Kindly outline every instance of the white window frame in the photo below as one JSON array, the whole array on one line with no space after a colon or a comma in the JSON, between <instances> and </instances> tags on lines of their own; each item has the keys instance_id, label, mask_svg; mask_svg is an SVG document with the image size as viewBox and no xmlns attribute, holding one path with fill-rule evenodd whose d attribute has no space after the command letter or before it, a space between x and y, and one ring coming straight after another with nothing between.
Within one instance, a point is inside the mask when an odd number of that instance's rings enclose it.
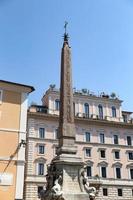
<instances>
[{"instance_id":1,"label":"white window frame","mask_svg":"<svg viewBox=\"0 0 133 200\"><path fill-rule=\"evenodd\" d=\"M115 179L120 180L122 179L122 167L120 166L114 166ZM121 177L119 178L117 178L116 173L116 168L120 168L120 173Z\"/></svg>"},{"instance_id":2,"label":"white window frame","mask_svg":"<svg viewBox=\"0 0 133 200\"><path fill-rule=\"evenodd\" d=\"M93 148L87 147L84 149L84 152L85 158L91 158L92 152L91 153L92 149ZM90 156L87 156L86 151L86 149L89 149L90 151Z\"/></svg>"},{"instance_id":3,"label":"white window frame","mask_svg":"<svg viewBox=\"0 0 133 200\"><path fill-rule=\"evenodd\" d=\"M115 150L113 151L114 159L115 160L117 161L120 160L120 156L121 158L120 154L120 150ZM117 158L119 159L115 158L115 152L119 152L119 158Z\"/></svg>"},{"instance_id":4,"label":"white window frame","mask_svg":"<svg viewBox=\"0 0 133 200\"><path fill-rule=\"evenodd\" d=\"M60 109L60 99L56 98L58 99L55 99L54 104L54 109L55 111L59 111ZM58 104L55 103L59 102L58 103ZM57 109L56 110L56 108L57 108Z\"/></svg>"},{"instance_id":5,"label":"white window frame","mask_svg":"<svg viewBox=\"0 0 133 200\"><path fill-rule=\"evenodd\" d=\"M39 176L44 176L45 172L45 163L41 161L38 161L36 164L36 175ZM44 168L43 175L39 175L39 164L43 164L44 166Z\"/></svg>"},{"instance_id":6,"label":"white window frame","mask_svg":"<svg viewBox=\"0 0 133 200\"><path fill-rule=\"evenodd\" d=\"M104 106L101 104L99 104L97 108L98 110L98 118L102 120L104 119ZM100 109L98 108L102 108L102 115L100 115ZM101 118L101 116L102 116L102 117Z\"/></svg>"},{"instance_id":7,"label":"white window frame","mask_svg":"<svg viewBox=\"0 0 133 200\"><path fill-rule=\"evenodd\" d=\"M127 153L128 157L128 161L133 162L133 159L129 159L129 153L132 153L133 155L133 151L128 151Z\"/></svg>"},{"instance_id":8,"label":"white window frame","mask_svg":"<svg viewBox=\"0 0 133 200\"><path fill-rule=\"evenodd\" d=\"M100 132L99 135L99 143L101 144L105 144L106 139L105 134L106 133ZM104 136L104 143L101 142L100 137L101 134L105 135Z\"/></svg>"},{"instance_id":9,"label":"white window frame","mask_svg":"<svg viewBox=\"0 0 133 200\"><path fill-rule=\"evenodd\" d=\"M112 106L111 108L112 116L111 114L112 118L117 118L117 110L115 106ZM113 114L114 111L115 109L115 116L113 116L114 112Z\"/></svg>"},{"instance_id":10,"label":"white window frame","mask_svg":"<svg viewBox=\"0 0 133 200\"><path fill-rule=\"evenodd\" d=\"M100 177L106 179L108 177L107 166L105 165L101 165L100 168ZM102 177L102 167L105 167L106 169L106 177Z\"/></svg>"},{"instance_id":11,"label":"white window frame","mask_svg":"<svg viewBox=\"0 0 133 200\"><path fill-rule=\"evenodd\" d=\"M99 176L102 178L105 178L103 177L102 176L102 174L101 171L102 173L101 168L104 167L106 168L106 178L108 178L108 163L105 161L100 161L100 163L98 163L99 172Z\"/></svg>"},{"instance_id":12,"label":"white window frame","mask_svg":"<svg viewBox=\"0 0 133 200\"><path fill-rule=\"evenodd\" d=\"M103 160L106 160L106 149L99 149L99 158ZM101 151L105 151L105 157L103 157L105 158L101 157Z\"/></svg>"},{"instance_id":13,"label":"white window frame","mask_svg":"<svg viewBox=\"0 0 133 200\"><path fill-rule=\"evenodd\" d=\"M86 176L89 178L93 176L93 173L92 170L93 172L92 167L93 169L92 165L88 164L86 168ZM87 167L91 167L91 176L87 176Z\"/></svg>"},{"instance_id":14,"label":"white window frame","mask_svg":"<svg viewBox=\"0 0 133 200\"><path fill-rule=\"evenodd\" d=\"M91 140L91 135L90 131L85 131L84 136L84 140L85 142L89 142L90 144ZM86 138L86 133L89 133L90 135L90 141L87 141Z\"/></svg>"},{"instance_id":15,"label":"white window frame","mask_svg":"<svg viewBox=\"0 0 133 200\"><path fill-rule=\"evenodd\" d=\"M86 117L87 115L88 119L90 115L90 107L89 103L85 102L83 106L84 106L83 111ZM85 107L88 106L88 112L84 112L86 111Z\"/></svg>"},{"instance_id":16,"label":"white window frame","mask_svg":"<svg viewBox=\"0 0 133 200\"><path fill-rule=\"evenodd\" d=\"M131 135L126 135L126 145L128 146L132 146L133 144L133 139ZM131 145L128 145L127 138L127 137L131 137Z\"/></svg>"},{"instance_id":17,"label":"white window frame","mask_svg":"<svg viewBox=\"0 0 133 200\"><path fill-rule=\"evenodd\" d=\"M37 147L38 151L38 155L44 155L45 153L45 144L38 144ZM39 153L39 146L43 146L44 148L44 153Z\"/></svg>"},{"instance_id":18,"label":"white window frame","mask_svg":"<svg viewBox=\"0 0 133 200\"><path fill-rule=\"evenodd\" d=\"M113 136L112 141L114 145L119 145L119 134L115 133L113 133ZM117 135L118 139L118 144L115 144L114 141L114 136Z\"/></svg>"},{"instance_id":19,"label":"white window frame","mask_svg":"<svg viewBox=\"0 0 133 200\"><path fill-rule=\"evenodd\" d=\"M41 125L38 129L38 138L41 139L41 140L46 138L46 134L45 136L46 132L46 128L45 127L41 127ZM44 129L44 138L41 138L40 136L40 132L39 131L41 128Z\"/></svg>"}]
</instances>

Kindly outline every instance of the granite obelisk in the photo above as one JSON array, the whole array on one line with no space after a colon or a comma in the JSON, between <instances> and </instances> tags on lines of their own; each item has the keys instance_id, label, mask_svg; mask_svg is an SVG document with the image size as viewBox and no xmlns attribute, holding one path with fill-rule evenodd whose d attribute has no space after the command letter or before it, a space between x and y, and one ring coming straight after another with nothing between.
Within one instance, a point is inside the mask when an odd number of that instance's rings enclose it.
<instances>
[{"instance_id":1,"label":"granite obelisk","mask_svg":"<svg viewBox=\"0 0 133 200\"><path fill-rule=\"evenodd\" d=\"M74 122L73 101L72 78L71 54L71 49L68 42L68 35L66 32L66 22L65 24L65 29L64 38L61 56L61 73L60 96L60 105L59 128L59 132L58 136L59 140L59 147L57 152L57 156L53 159L48 167L48 172L46 176L47 181L46 192L42 195L41 200L78 200L82 199L83 200L94 199L97 190L93 187L89 187L89 183L84 171L84 167L85 163L83 163L81 158L77 156L77 152L75 142L75 126Z\"/></svg>"},{"instance_id":2,"label":"granite obelisk","mask_svg":"<svg viewBox=\"0 0 133 200\"><path fill-rule=\"evenodd\" d=\"M72 80L72 76L71 57L71 49L69 46L68 39L68 35L65 29L64 37L64 41L61 54L61 73L60 92L60 107L59 126L59 154L63 153L74 154L76 153L76 147L74 146L75 142L75 131L74 118L73 101L73 97Z\"/></svg>"}]
</instances>

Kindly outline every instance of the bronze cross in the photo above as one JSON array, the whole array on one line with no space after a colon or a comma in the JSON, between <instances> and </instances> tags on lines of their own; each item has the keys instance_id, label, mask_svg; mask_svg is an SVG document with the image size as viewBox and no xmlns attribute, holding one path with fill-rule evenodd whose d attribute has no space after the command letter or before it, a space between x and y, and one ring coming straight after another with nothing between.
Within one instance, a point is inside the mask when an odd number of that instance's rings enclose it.
<instances>
[{"instance_id":1,"label":"bronze cross","mask_svg":"<svg viewBox=\"0 0 133 200\"><path fill-rule=\"evenodd\" d=\"M65 33L66 35L66 31L68 23L69 22L65 21L64 30L65 28Z\"/></svg>"}]
</instances>

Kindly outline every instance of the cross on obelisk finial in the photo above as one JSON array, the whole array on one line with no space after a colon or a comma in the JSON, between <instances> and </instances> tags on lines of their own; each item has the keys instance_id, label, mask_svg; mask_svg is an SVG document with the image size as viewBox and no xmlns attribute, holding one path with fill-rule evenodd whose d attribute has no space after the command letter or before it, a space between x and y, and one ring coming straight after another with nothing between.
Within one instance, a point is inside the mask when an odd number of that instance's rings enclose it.
<instances>
[{"instance_id":1,"label":"cross on obelisk finial","mask_svg":"<svg viewBox=\"0 0 133 200\"><path fill-rule=\"evenodd\" d=\"M68 37L67 28L68 22L66 20L64 26L65 31L64 36L64 42L68 42L68 38L70 37Z\"/></svg>"},{"instance_id":2,"label":"cross on obelisk finial","mask_svg":"<svg viewBox=\"0 0 133 200\"><path fill-rule=\"evenodd\" d=\"M65 32L65 34L67 34L67 30L66 32L68 23L66 20L64 26Z\"/></svg>"}]
</instances>

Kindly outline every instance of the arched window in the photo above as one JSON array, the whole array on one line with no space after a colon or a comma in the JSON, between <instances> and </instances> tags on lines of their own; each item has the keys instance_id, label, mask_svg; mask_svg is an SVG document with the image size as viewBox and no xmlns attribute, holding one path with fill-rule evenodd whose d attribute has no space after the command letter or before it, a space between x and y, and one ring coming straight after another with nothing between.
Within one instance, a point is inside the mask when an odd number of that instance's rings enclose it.
<instances>
[{"instance_id":1,"label":"arched window","mask_svg":"<svg viewBox=\"0 0 133 200\"><path fill-rule=\"evenodd\" d=\"M44 175L45 169L45 165L46 159L42 158L44 157L39 157L41 158L37 158L35 161L36 169L36 175Z\"/></svg>"},{"instance_id":2,"label":"arched window","mask_svg":"<svg viewBox=\"0 0 133 200\"><path fill-rule=\"evenodd\" d=\"M116 109L113 105L112 108L112 117L116 117Z\"/></svg>"},{"instance_id":3,"label":"arched window","mask_svg":"<svg viewBox=\"0 0 133 200\"><path fill-rule=\"evenodd\" d=\"M99 114L99 118L102 119L103 119L103 109L102 105L99 104L98 106Z\"/></svg>"},{"instance_id":4,"label":"arched window","mask_svg":"<svg viewBox=\"0 0 133 200\"><path fill-rule=\"evenodd\" d=\"M60 101L61 100L57 99L55 101L55 110L59 111L60 107Z\"/></svg>"},{"instance_id":5,"label":"arched window","mask_svg":"<svg viewBox=\"0 0 133 200\"><path fill-rule=\"evenodd\" d=\"M107 178L107 173L108 163L105 161L101 161L103 162L98 163L98 165L100 169L99 172L100 170L100 177L105 178Z\"/></svg>"},{"instance_id":6,"label":"arched window","mask_svg":"<svg viewBox=\"0 0 133 200\"><path fill-rule=\"evenodd\" d=\"M85 117L89 118L89 104L87 103L84 104L84 109Z\"/></svg>"}]
</instances>

